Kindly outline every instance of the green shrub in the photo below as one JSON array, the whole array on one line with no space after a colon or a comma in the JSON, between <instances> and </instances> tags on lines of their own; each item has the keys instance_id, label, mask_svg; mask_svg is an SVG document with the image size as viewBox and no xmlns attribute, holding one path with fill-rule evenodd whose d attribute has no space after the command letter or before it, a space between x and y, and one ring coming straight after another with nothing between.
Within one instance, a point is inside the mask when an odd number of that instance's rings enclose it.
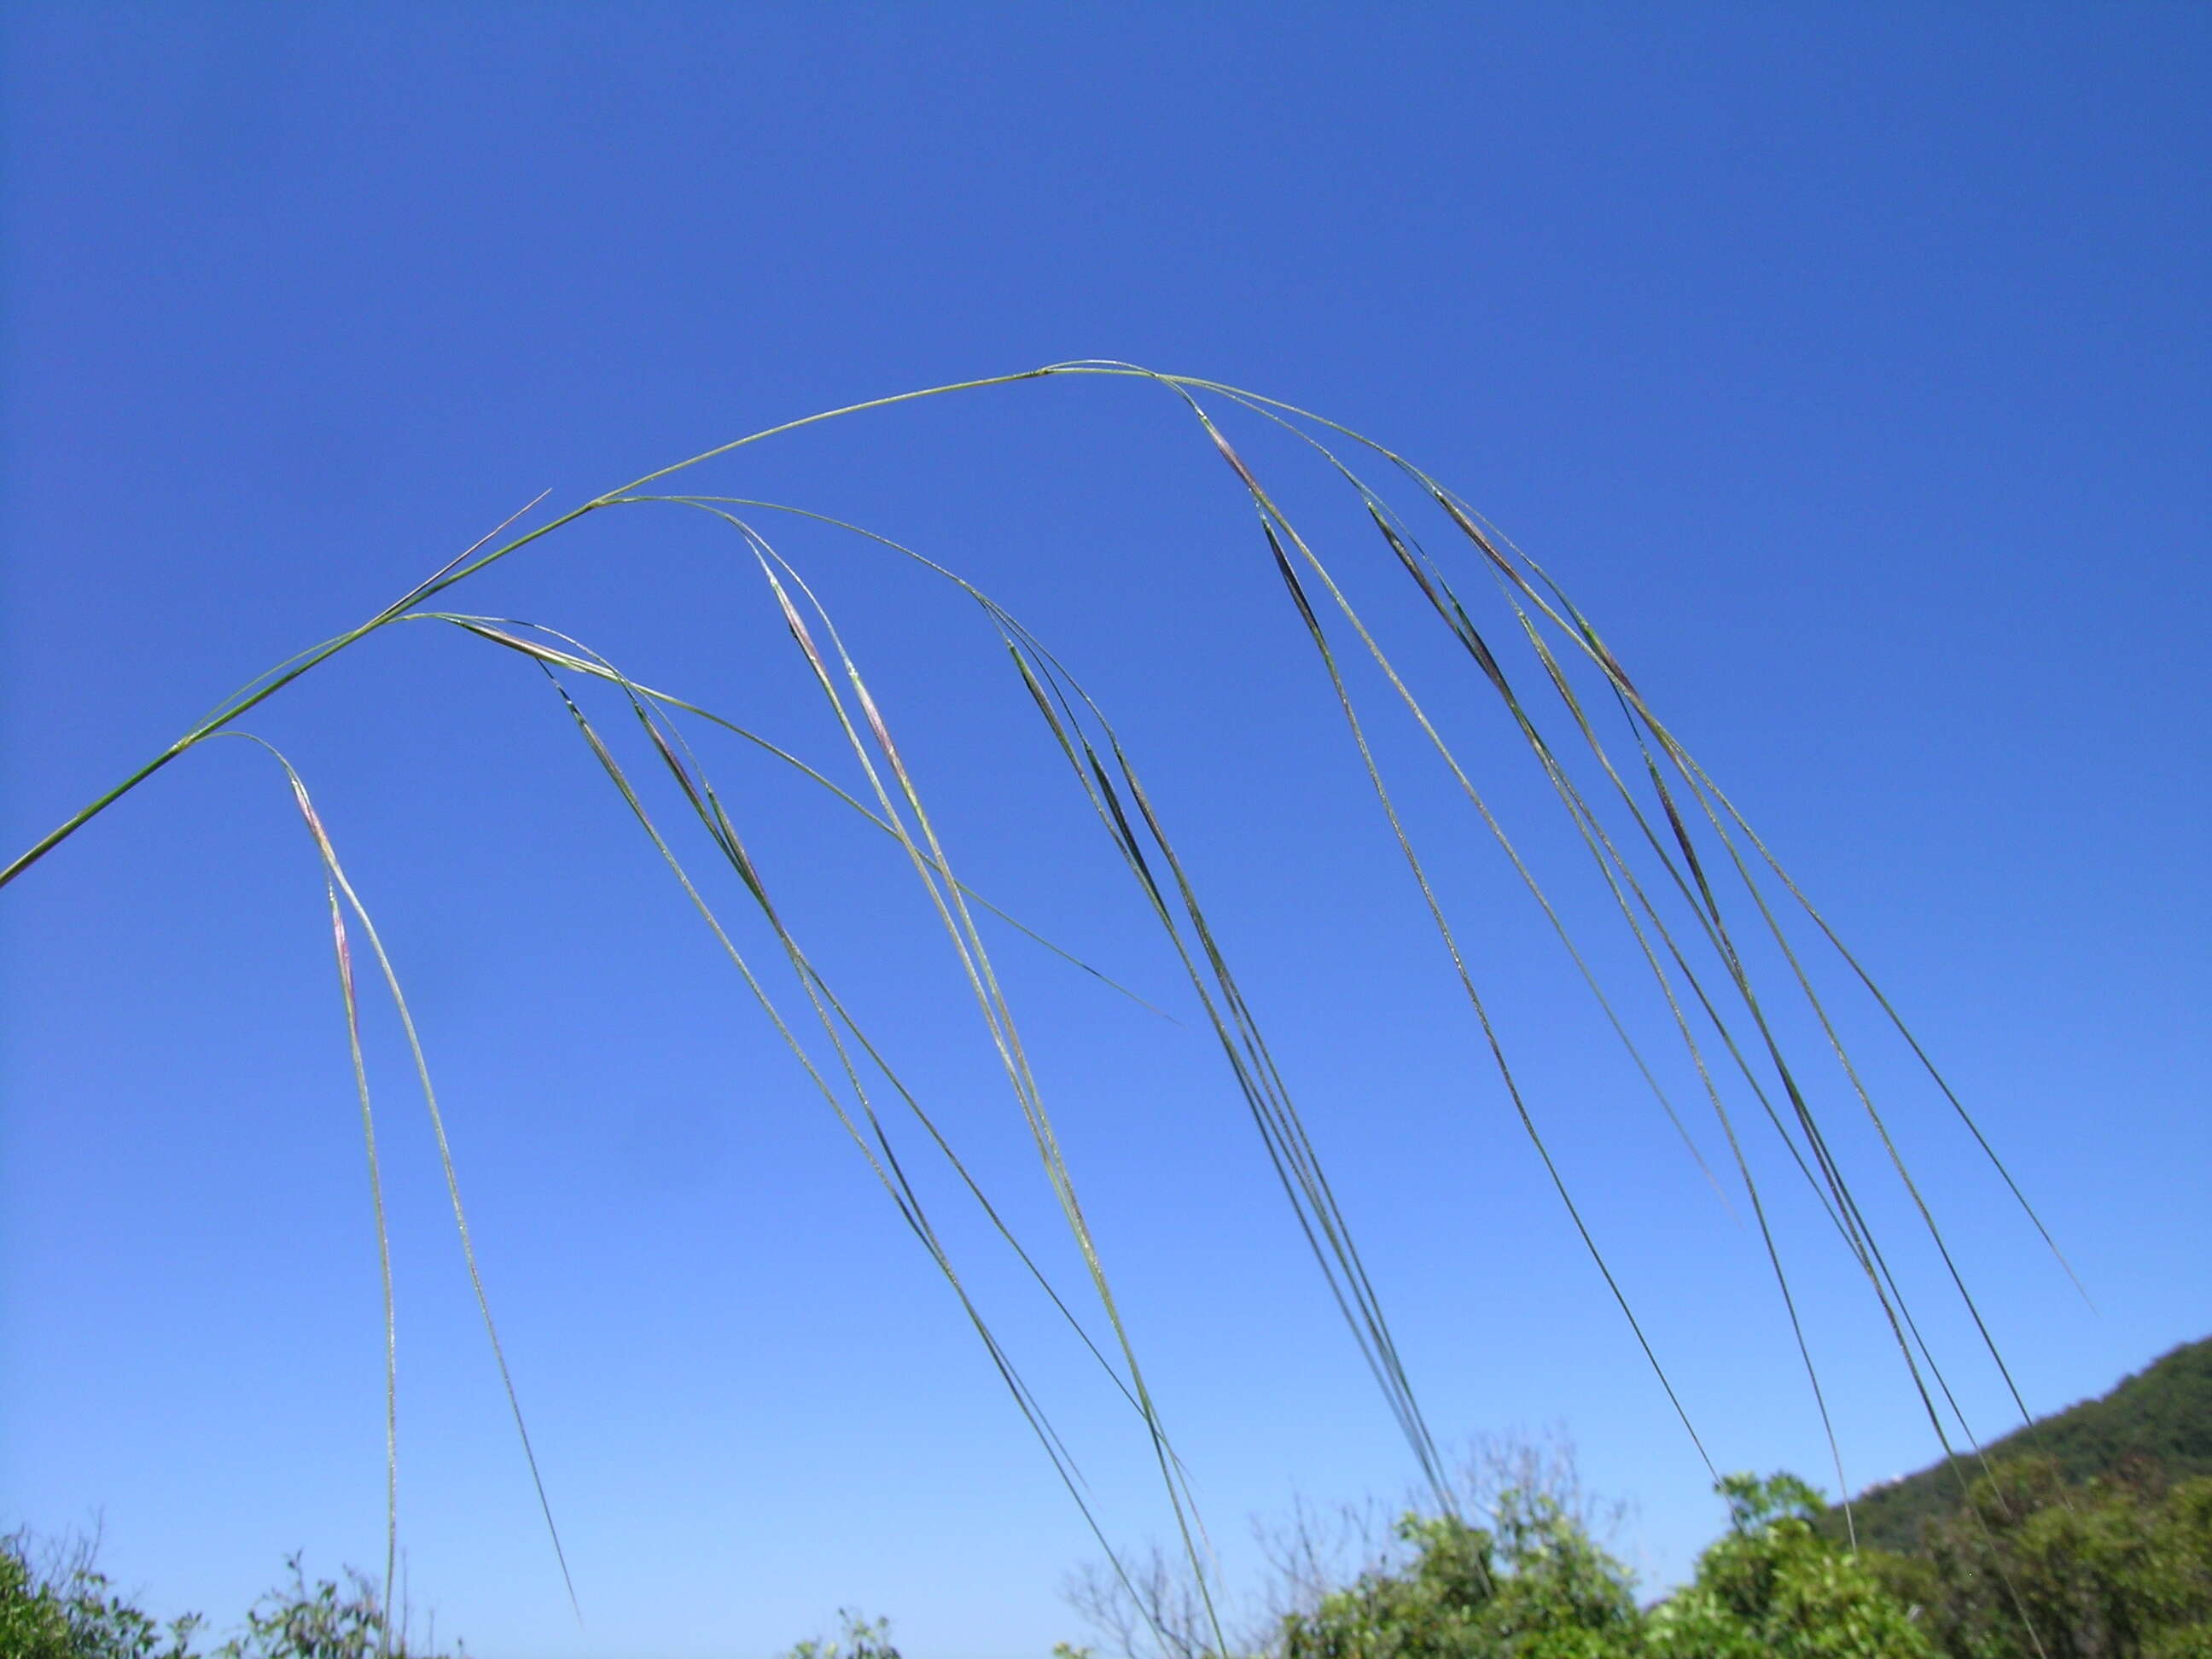
<instances>
[{"instance_id":1,"label":"green shrub","mask_svg":"<svg viewBox=\"0 0 2212 1659\"><path fill-rule=\"evenodd\" d=\"M0 1538L0 1659L197 1659L193 1639L206 1622L196 1613L165 1624L112 1590L108 1578L94 1568L92 1544L50 1548L44 1565L33 1561L34 1545L26 1532ZM349 1569L349 1590L329 1579L308 1584L296 1553L286 1562L291 1581L268 1592L247 1611L242 1631L204 1656L203 1659L466 1659L459 1644L450 1656L410 1647L404 1630L392 1631L374 1581ZM888 1645L839 1654L833 1647L818 1659L898 1659Z\"/></svg>"},{"instance_id":2,"label":"green shrub","mask_svg":"<svg viewBox=\"0 0 2212 1659\"><path fill-rule=\"evenodd\" d=\"M1692 1584L1654 1609L1647 1620L1648 1652L1655 1659L1935 1659L1935 1651L1912 1617L1863 1559L1822 1538L1812 1524L1823 1508L1820 1493L1793 1476L1778 1474L1763 1480L1744 1474L1728 1477L1717 1488L1729 1504L1730 1532L1702 1554Z\"/></svg>"},{"instance_id":3,"label":"green shrub","mask_svg":"<svg viewBox=\"0 0 2212 1659\"><path fill-rule=\"evenodd\" d=\"M1606 1659L1634 1654L1638 1620L1630 1575L1552 1500L1509 1492L1500 1505L1494 1533L1452 1516L1426 1518L1408 1515L1399 1525L1400 1536L1415 1549L1411 1565L1401 1571L1370 1571L1348 1588L1325 1597L1313 1612L1285 1620L1280 1648L1285 1659Z\"/></svg>"},{"instance_id":4,"label":"green shrub","mask_svg":"<svg viewBox=\"0 0 2212 1659\"><path fill-rule=\"evenodd\" d=\"M107 1577L93 1568L90 1544L50 1550L44 1565L33 1562L33 1542L26 1532L0 1537L0 1659L189 1659L191 1637L202 1621L190 1613L165 1626L112 1591Z\"/></svg>"},{"instance_id":5,"label":"green shrub","mask_svg":"<svg viewBox=\"0 0 2212 1659\"><path fill-rule=\"evenodd\" d=\"M2212 1656L2212 1479L2197 1478L2170 1486L2149 1467L2079 1485L2069 1485L2049 1459L2006 1462L1975 1485L1965 1510L1929 1527L1924 1547L1936 1588L1929 1617L1943 1651L1961 1659L2152 1659Z\"/></svg>"},{"instance_id":6,"label":"green shrub","mask_svg":"<svg viewBox=\"0 0 2212 1659\"><path fill-rule=\"evenodd\" d=\"M890 1641L889 1620L871 1620L851 1610L840 1609L839 1616L843 1629L840 1638L811 1638L797 1643L781 1659L902 1659L897 1649Z\"/></svg>"},{"instance_id":7,"label":"green shrub","mask_svg":"<svg viewBox=\"0 0 2212 1659\"><path fill-rule=\"evenodd\" d=\"M309 1587L296 1553L286 1560L291 1583L266 1593L247 1613L245 1631L214 1650L210 1659L443 1659L421 1650L409 1648L404 1632L392 1632L375 1582L349 1568L349 1594L327 1578Z\"/></svg>"}]
</instances>

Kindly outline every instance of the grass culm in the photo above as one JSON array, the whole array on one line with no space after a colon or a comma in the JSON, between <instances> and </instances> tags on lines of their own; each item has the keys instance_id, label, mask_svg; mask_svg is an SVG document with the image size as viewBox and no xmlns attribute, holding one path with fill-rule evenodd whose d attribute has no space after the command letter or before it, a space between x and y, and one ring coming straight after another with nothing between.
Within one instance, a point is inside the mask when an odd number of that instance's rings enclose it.
<instances>
[{"instance_id":1,"label":"grass culm","mask_svg":"<svg viewBox=\"0 0 2212 1659\"><path fill-rule=\"evenodd\" d=\"M1859 1054L1862 1041L1896 1044L1923 1079L1914 1102L1949 1115L1974 1139L2054 1255L2054 1246L1921 1040L1752 825L1647 702L1591 618L1553 577L1440 481L1383 445L1306 410L1211 380L1083 361L884 397L758 430L543 517L541 500L365 620L272 667L0 869L0 887L21 878L92 821L212 738L259 739L240 724L295 682L387 628L424 627L507 653L544 686L758 1009L931 1261L1021 1416L1120 1573L1054 1419L993 1326L913 1172L934 1159L1073 1331L1139 1426L1205 1618L1224 1651L1211 1599L1210 1556L1195 1496L1115 1291L991 940L1006 924L1038 938L971 884L881 696L795 556L780 545L784 526L802 523L913 563L974 606L1005 657L1006 694L1033 714L1126 875L1130 899L1159 931L1316 1267L1439 1509L1449 1512L1453 1484L1349 1216L1340 1201L1259 1011L1247 994L1128 743L1070 665L1016 616L936 558L872 531L795 505L708 489L742 454L805 427L890 417L918 400L1021 394L1036 382L1136 380L1223 464L1222 483L1249 505L1253 550L1272 570L1497 1087L1702 1458L1705 1442L1556 1157L1544 1104L1515 1056L1513 1037L1432 854L1406 810L1401 736L1435 764L1474 840L1490 846L1574 979L1586 988L1595 1031L1616 1046L1707 1179L1741 1200L1814 1401L1828 1423L1821 1369L1774 1213L1778 1167L1861 1282L1946 1454L1976 1445L1920 1298L1907 1298L1893 1239L1877 1237L1864 1177L1847 1172L1839 1115L1881 1148L1877 1169L2025 1417L2000 1348L1892 1131L1892 1110ZM736 742L866 820L911 876L988 1045L1079 1263L1073 1284L1019 1236L953 1137L830 980L706 767L711 748ZM829 711L839 747L834 755L801 757L721 711L632 675L564 630L459 608L459 593L480 574L599 514L636 511L703 517L729 538L790 644L789 672ZM430 1121L453 1222L550 1535L561 1548L520 1392L501 1346L416 1014L307 780L273 749L322 869L384 1273L386 1390L386 1561L391 1583L398 1543L396 1312L357 974L380 987L397 1011ZM1442 711L1475 697L1488 707L1561 825L1586 887L1565 903L1494 799L1498 789ZM1299 489L1340 491L1358 537L1294 522L1287 493L1249 459L1263 447L1310 469ZM1431 638L1407 651L1358 594L1392 583ZM743 918L711 896L733 877ZM1587 937L1590 914L1613 932L1603 950Z\"/></svg>"}]
</instances>

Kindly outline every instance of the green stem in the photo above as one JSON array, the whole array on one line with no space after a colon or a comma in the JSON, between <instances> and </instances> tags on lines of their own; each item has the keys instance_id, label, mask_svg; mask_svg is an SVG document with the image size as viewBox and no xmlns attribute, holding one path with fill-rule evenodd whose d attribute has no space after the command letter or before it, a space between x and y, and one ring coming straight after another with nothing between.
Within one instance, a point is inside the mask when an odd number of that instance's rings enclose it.
<instances>
[{"instance_id":1,"label":"green stem","mask_svg":"<svg viewBox=\"0 0 2212 1659\"><path fill-rule=\"evenodd\" d=\"M76 811L0 870L0 888L3 888L96 817L183 754L332 656L394 620L414 605L455 585L528 544L646 483L762 440L837 417L939 395L1005 385L1060 371L1048 367L921 389L834 409L758 431L652 472L586 502L556 519L474 559L441 572L360 625L295 659L258 686L222 706L149 762Z\"/></svg>"}]
</instances>

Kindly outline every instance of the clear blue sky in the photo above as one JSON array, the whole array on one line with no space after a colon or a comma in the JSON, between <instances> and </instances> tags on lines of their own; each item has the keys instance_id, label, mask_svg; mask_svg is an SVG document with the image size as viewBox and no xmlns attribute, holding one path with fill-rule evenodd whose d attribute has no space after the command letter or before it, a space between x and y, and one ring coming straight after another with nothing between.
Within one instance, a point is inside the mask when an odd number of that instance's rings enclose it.
<instances>
[{"instance_id":1,"label":"clear blue sky","mask_svg":"<svg viewBox=\"0 0 2212 1659\"><path fill-rule=\"evenodd\" d=\"M946 380L1097 355L1219 378L1316 408L1376 434L1438 474L1544 562L1876 972L2042 1207L2095 1300L2075 1295L1944 1115L1857 1008L1855 1031L2030 1404L2038 1412L2105 1389L2211 1321L2201 674L2206 620L2208 14L2201 7L12 7L6 13L5 771L0 836L9 854L161 747L235 684L363 618L540 492L568 506L649 468L798 414ZM1079 1635L1061 1575L1096 1551L942 1284L685 908L533 671L519 658L423 626L391 631L256 712L249 728L285 748L315 792L404 970L436 1067L488 1280L589 1622L577 1631L544 1540L388 1017L367 1030L380 1093L400 1304L403 1524L416 1605L489 1658L763 1656L827 1625L840 1605L884 1613L910 1653L996 1659ZM1700 1467L1514 1126L1234 480L1156 389L1116 381L1037 382L868 416L729 459L701 487L793 501L908 540L975 578L1020 613L1097 689L1172 820L1278 1040L1432 1421L1445 1437L1563 1424L1588 1479L1640 1506L1631 1553L1656 1584L1719 1522ZM278 775L247 744L197 750L2 894L0 1524L104 1527L112 1571L161 1607L229 1613L304 1546L311 1570L381 1559L380 1321L356 1113L330 962L323 893ZM1233 1558L1244 1516L1402 1487L1413 1468L1300 1243L1174 966L1047 750L987 632L912 572L860 544L794 528L979 888L1161 1002L1181 1024L1136 1010L1013 939L999 945L1090 1213L1212 1525ZM1644 1100L1384 692L1375 723L1494 993L1565 1169L1722 1467L1790 1467L1832 1484L1815 1418L1740 1202L1733 1214ZM914 890L860 830L724 748L708 758L842 987L1064 1277L1076 1270L1018 1121ZM756 579L726 538L676 517L602 515L453 596L574 633L637 674L748 720L852 780ZM1916 1468L1936 1449L1869 1307L1800 1202L1786 1206L1854 1482ZM965 1218L947 1221L1124 1540L1167 1526L1127 1416ZM1409 647L1547 868L1574 866L1525 757L1440 652ZM1924 1272L1932 1338L1978 1422L2003 1426L2002 1390ZM1253 436L1302 504L1322 483Z\"/></svg>"}]
</instances>

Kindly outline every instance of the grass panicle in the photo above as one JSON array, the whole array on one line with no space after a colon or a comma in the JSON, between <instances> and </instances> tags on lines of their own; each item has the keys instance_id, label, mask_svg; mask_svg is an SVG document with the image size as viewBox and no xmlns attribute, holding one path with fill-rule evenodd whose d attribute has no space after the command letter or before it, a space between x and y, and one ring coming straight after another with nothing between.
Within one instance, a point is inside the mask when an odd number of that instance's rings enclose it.
<instances>
[{"instance_id":1,"label":"grass panicle","mask_svg":"<svg viewBox=\"0 0 2212 1659\"><path fill-rule=\"evenodd\" d=\"M1407 801L1407 761L1378 735L1394 722L1443 779L1471 846L1494 849L1702 1179L1733 1209L1721 1170L1741 1194L1844 1490L1850 1490L1802 1297L1775 1224L1761 1161L1777 1156L1808 1194L1863 1285L1946 1453L1956 1437L1979 1449L1944 1361L1873 1217L1827 1103L1839 1095L1872 1136L1887 1176L2024 1419L2024 1401L1827 979L1865 999L1878 1028L1899 1042L2047 1247L2057 1243L1928 1050L1859 958L1686 748L1650 707L1588 616L1547 573L1459 496L1392 449L1304 408L1218 382L1106 360L1057 364L864 401L754 432L633 480L518 532L544 496L354 627L253 678L173 743L0 868L1 888L210 737L245 734L237 722L318 666L394 624L428 622L520 657L538 670L592 760L738 975L746 1002L768 1021L955 1297L1045 1455L1126 1583L1128 1570L1107 1546L1079 1466L991 1321L911 1174L916 1155L938 1160L1077 1337L1143 1430L1218 1651L1211 1548L1191 1482L1117 1297L992 934L1005 927L1116 993L1171 1019L1158 994L1121 983L1020 921L972 885L900 736L896 712L872 683L814 585L763 526L800 522L926 570L977 607L1012 672L1011 691L1034 715L1158 931L1322 1276L1437 1502L1453 1513L1453 1486L1375 1283L1259 1012L1243 988L1129 744L1071 667L1007 609L936 559L884 534L805 507L668 483L782 434L921 400L1008 390L1034 381L1133 380L1160 388L1194 423L1256 515L1255 551L1273 568L1512 1118L1545 1170L1610 1297L1708 1468L1713 1460L1593 1224L1497 1010L1486 958L1456 915ZM801 941L703 749L734 738L739 751L793 772L894 846L941 939L952 981L963 990L1088 1286L1086 1300L1054 1281L1044 1255L986 1190L940 1115L910 1085ZM810 759L747 722L638 680L557 629L446 607L440 597L579 520L615 508L707 514L730 536L788 642L793 671L826 708L837 738L835 757ZM398 1313L351 941L356 928L391 998L429 1116L474 1295L573 1605L574 1589L471 1240L444 1117L394 963L342 866L299 774L276 754L316 846L335 945L349 1051L367 1149L386 1322L386 1585L398 1553ZM1595 914L1617 933L1602 951L1570 921L1575 912L1524 848L1452 721L1491 708L1556 805L1575 869L1593 872ZM1237 425L1311 460L1327 489L1347 491L1348 532L1296 523ZM1664 1073L1679 1066L1726 1155L1709 1160ZM1473 671L1443 697L1412 666L1417 658ZM1394 629L1440 628L1443 651L1408 653ZM726 920L709 892L733 879L749 919ZM1632 965L1608 985L1601 966L1616 951ZM644 767L624 762L623 743L643 744ZM618 720L594 717L595 699L611 699Z\"/></svg>"}]
</instances>

